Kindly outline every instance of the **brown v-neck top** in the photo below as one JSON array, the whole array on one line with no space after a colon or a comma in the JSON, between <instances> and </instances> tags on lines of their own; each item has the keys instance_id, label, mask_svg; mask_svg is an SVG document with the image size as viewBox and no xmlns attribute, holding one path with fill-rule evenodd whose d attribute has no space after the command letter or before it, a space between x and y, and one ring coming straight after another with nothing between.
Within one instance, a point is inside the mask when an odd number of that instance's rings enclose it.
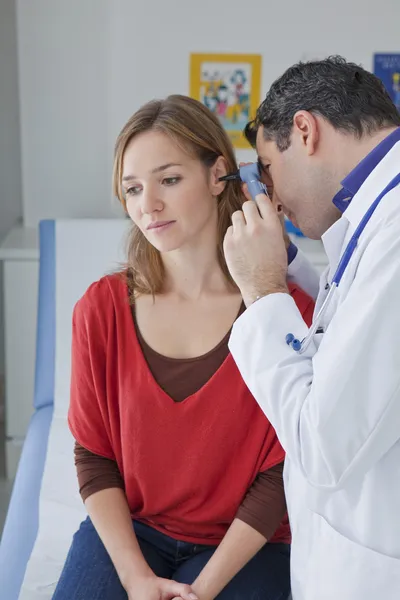
<instances>
[{"instance_id":1,"label":"brown v-neck top","mask_svg":"<svg viewBox=\"0 0 400 600\"><path fill-rule=\"evenodd\" d=\"M177 403L195 393L205 385L221 366L229 354L228 345L230 330L216 347L206 354L196 358L186 359L174 359L160 355L146 343L137 325L133 307L132 314L139 343L145 359L154 378L160 387ZM286 508L283 485L282 463L258 475L249 489L237 513L236 517L260 532L266 539L270 539L286 514ZM116 462L93 453L76 443L75 448L75 459L81 496L84 501L91 495L104 489L116 487L124 489L124 482ZM244 312L245 307L242 303L238 317Z\"/></svg>"}]
</instances>

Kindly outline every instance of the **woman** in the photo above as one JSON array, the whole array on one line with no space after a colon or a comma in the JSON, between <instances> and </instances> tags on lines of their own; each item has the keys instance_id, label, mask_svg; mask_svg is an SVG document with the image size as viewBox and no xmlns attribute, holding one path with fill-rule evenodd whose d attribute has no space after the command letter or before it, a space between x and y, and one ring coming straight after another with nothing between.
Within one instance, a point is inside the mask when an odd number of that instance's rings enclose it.
<instances>
[{"instance_id":1,"label":"woman","mask_svg":"<svg viewBox=\"0 0 400 600\"><path fill-rule=\"evenodd\" d=\"M244 197L238 182L222 183L219 177L237 168L232 147L218 119L203 105L187 97L175 96L143 106L125 125L115 145L114 190L133 222L127 270L122 274L108 276L93 284L75 307L73 322L72 376L69 424L77 443L75 453L81 493L90 516L76 533L54 599L151 600L183 599L220 600L285 599L289 593L289 534L282 479L284 453L271 426L242 381L227 347L231 326L244 309L241 296L231 280L223 257L222 242L233 212L241 207ZM290 290L307 320L312 316L312 301L298 289Z\"/></svg>"}]
</instances>

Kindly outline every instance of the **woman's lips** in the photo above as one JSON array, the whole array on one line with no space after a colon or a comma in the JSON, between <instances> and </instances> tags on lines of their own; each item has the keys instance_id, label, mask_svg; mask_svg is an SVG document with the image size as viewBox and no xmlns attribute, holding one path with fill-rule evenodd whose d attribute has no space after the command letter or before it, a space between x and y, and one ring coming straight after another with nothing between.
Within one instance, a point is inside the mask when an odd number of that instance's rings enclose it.
<instances>
[{"instance_id":1,"label":"woman's lips","mask_svg":"<svg viewBox=\"0 0 400 600\"><path fill-rule=\"evenodd\" d=\"M163 230L167 228L174 223L176 222L174 221L157 221L150 223L147 228L147 230L155 231L159 231Z\"/></svg>"}]
</instances>

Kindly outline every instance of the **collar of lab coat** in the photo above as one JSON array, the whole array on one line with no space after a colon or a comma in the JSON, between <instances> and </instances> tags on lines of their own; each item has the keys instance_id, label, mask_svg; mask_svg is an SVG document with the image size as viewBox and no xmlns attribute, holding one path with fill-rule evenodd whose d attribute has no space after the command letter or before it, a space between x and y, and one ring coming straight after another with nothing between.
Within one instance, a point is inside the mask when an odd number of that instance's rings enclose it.
<instances>
[{"instance_id":1,"label":"collar of lab coat","mask_svg":"<svg viewBox=\"0 0 400 600\"><path fill-rule=\"evenodd\" d=\"M328 278L331 278L336 267L339 262L347 231L349 227L349 221L343 216L338 220L322 235L322 240L329 264L329 271Z\"/></svg>"},{"instance_id":2,"label":"collar of lab coat","mask_svg":"<svg viewBox=\"0 0 400 600\"><path fill-rule=\"evenodd\" d=\"M357 165L347 176L341 183L342 189L337 193L333 199L333 204L343 213L348 207L353 198L365 181L375 168L389 152L396 143L400 141L400 127L398 127L388 135L373 149Z\"/></svg>"},{"instance_id":3,"label":"collar of lab coat","mask_svg":"<svg viewBox=\"0 0 400 600\"><path fill-rule=\"evenodd\" d=\"M400 171L400 140L392 148L382 159L371 172L352 199L350 204L341 218L328 229L322 237L322 241L332 270L338 264L343 248L345 240L353 233L368 209L386 186Z\"/></svg>"},{"instance_id":4,"label":"collar of lab coat","mask_svg":"<svg viewBox=\"0 0 400 600\"><path fill-rule=\"evenodd\" d=\"M357 227L362 218L370 206L388 184L400 171L400 141L398 141L386 155L382 159L372 171L361 186L343 216L349 221L353 228Z\"/></svg>"}]
</instances>

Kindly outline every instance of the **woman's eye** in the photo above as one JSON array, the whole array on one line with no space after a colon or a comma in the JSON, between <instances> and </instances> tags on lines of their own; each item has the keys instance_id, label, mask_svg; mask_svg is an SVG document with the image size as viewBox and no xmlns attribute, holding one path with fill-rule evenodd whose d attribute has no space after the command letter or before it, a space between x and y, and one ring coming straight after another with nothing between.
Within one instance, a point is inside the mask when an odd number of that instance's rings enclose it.
<instances>
[{"instance_id":1,"label":"woman's eye","mask_svg":"<svg viewBox=\"0 0 400 600\"><path fill-rule=\"evenodd\" d=\"M135 195L139 193L141 189L140 186L132 186L126 190L126 195L128 196Z\"/></svg>"},{"instance_id":2,"label":"woman's eye","mask_svg":"<svg viewBox=\"0 0 400 600\"><path fill-rule=\"evenodd\" d=\"M167 177L162 180L162 184L168 186L172 186L177 184L181 179L181 177L176 176L174 177ZM126 190L126 196L133 196L137 195L141 192L143 188L139 185L134 185L136 186L132 186Z\"/></svg>"},{"instance_id":3,"label":"woman's eye","mask_svg":"<svg viewBox=\"0 0 400 600\"><path fill-rule=\"evenodd\" d=\"M163 179L163 184L169 186L176 185L181 179L181 177L168 177Z\"/></svg>"}]
</instances>

